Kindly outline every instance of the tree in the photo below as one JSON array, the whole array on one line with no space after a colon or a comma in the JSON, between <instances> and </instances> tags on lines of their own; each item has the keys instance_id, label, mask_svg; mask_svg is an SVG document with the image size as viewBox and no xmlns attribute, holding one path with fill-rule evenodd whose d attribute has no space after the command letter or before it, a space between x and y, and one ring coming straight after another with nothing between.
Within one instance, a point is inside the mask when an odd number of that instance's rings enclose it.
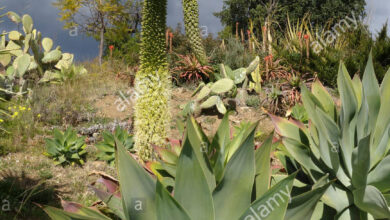
<instances>
[{"instance_id":1,"label":"tree","mask_svg":"<svg viewBox=\"0 0 390 220\"><path fill-rule=\"evenodd\" d=\"M85 33L89 36L91 36L100 41L99 48L99 64L101 65L103 56L105 32L111 27L123 22L123 17L133 5L134 1L130 0L57 0L54 4L60 11L60 20L65 22L64 28L76 31L80 30L80 31Z\"/></svg>"},{"instance_id":2,"label":"tree","mask_svg":"<svg viewBox=\"0 0 390 220\"><path fill-rule=\"evenodd\" d=\"M324 27L326 25L331 25L346 17L351 15L352 11L357 16L363 16L364 14L365 0L350 0L348 1L338 0L261 0L224 0L223 10L214 14L217 16L225 26L229 26L232 30L232 34L236 32L236 22L239 22L239 29L248 29L249 20L252 19L255 27L262 27L267 16L272 15L272 19L274 20L280 31L285 31L287 14L289 16L292 22L302 18L307 12L310 16L310 20L314 26ZM275 5L278 7L274 7L270 11L270 5Z\"/></svg>"},{"instance_id":3,"label":"tree","mask_svg":"<svg viewBox=\"0 0 390 220\"><path fill-rule=\"evenodd\" d=\"M198 1L196 0L182 0L184 20L186 35L190 42L191 46L192 49L195 55L201 64L205 65L207 61L207 58L205 50L203 45L202 44L202 40L199 28L199 10Z\"/></svg>"},{"instance_id":4,"label":"tree","mask_svg":"<svg viewBox=\"0 0 390 220\"><path fill-rule=\"evenodd\" d=\"M138 96L136 101L134 118L135 126L135 148L138 152L141 159L147 161L153 158L153 145L162 146L166 145L165 141L168 134L169 125L170 121L168 105L170 94L170 87L166 46L166 40L165 36L166 26L167 0L144 0L143 11L141 39L140 68L136 75L136 82L135 86Z\"/></svg>"}]
</instances>

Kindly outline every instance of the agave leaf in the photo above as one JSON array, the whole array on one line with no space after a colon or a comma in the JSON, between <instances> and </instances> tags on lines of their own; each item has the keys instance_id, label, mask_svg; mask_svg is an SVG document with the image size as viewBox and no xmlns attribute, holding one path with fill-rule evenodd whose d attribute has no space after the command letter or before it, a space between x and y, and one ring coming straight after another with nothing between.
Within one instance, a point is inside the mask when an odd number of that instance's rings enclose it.
<instances>
[{"instance_id":1,"label":"agave leaf","mask_svg":"<svg viewBox=\"0 0 390 220\"><path fill-rule=\"evenodd\" d=\"M224 166L225 166L225 157L226 147L230 141L230 137L229 118L229 113L225 114L212 141L211 145L211 149L215 149L216 151L211 160L213 167L214 173L216 180L220 180L222 178Z\"/></svg>"},{"instance_id":2,"label":"agave leaf","mask_svg":"<svg viewBox=\"0 0 390 220\"><path fill-rule=\"evenodd\" d=\"M354 149L352 157L352 165L353 169L352 176L352 183L355 188L361 188L367 185L367 178L370 167L370 136L367 136L367 137L359 141L358 146L358 147Z\"/></svg>"},{"instance_id":3,"label":"agave leaf","mask_svg":"<svg viewBox=\"0 0 390 220\"><path fill-rule=\"evenodd\" d=\"M216 185L215 179L211 165L207 157L207 153L210 147L210 143L207 137L204 133L202 129L193 117L189 117L187 120L187 137L194 152L199 162L205 176L207 180L208 185L211 192L213 191Z\"/></svg>"},{"instance_id":4,"label":"agave leaf","mask_svg":"<svg viewBox=\"0 0 390 220\"><path fill-rule=\"evenodd\" d=\"M312 190L292 198L291 202L290 202L284 219L289 220L309 220L311 219L316 206L318 202L332 182L330 182L320 187L313 189Z\"/></svg>"},{"instance_id":5,"label":"agave leaf","mask_svg":"<svg viewBox=\"0 0 390 220\"><path fill-rule=\"evenodd\" d=\"M385 154L389 151L390 147L390 145L386 144L385 148L379 148L379 145L382 140L383 136L389 134L385 131L389 128L388 127L390 120L390 116L389 112L390 106L390 102L387 100L390 100L390 68L389 70L386 74L382 82L381 89L381 104L377 119L377 122L375 128L373 140L373 148L371 152L374 152L373 162L372 160L371 168L375 166Z\"/></svg>"},{"instance_id":6,"label":"agave leaf","mask_svg":"<svg viewBox=\"0 0 390 220\"><path fill-rule=\"evenodd\" d=\"M312 92L315 97L316 97L323 107L325 112L333 119L335 120L336 118L336 109L335 104L331 96L326 89L318 79L317 81L312 84Z\"/></svg>"},{"instance_id":7,"label":"agave leaf","mask_svg":"<svg viewBox=\"0 0 390 220\"><path fill-rule=\"evenodd\" d=\"M256 163L256 175L255 179L256 199L260 198L270 187L270 179L271 175L270 160L271 156L272 142L274 134L272 132L263 144L257 149L255 153Z\"/></svg>"},{"instance_id":8,"label":"agave leaf","mask_svg":"<svg viewBox=\"0 0 390 220\"><path fill-rule=\"evenodd\" d=\"M123 207L124 212L127 219L142 220L153 220L157 219L155 211L156 207L155 200L155 188L156 182L130 155L125 149L121 142L116 139L116 161L118 172L118 176L120 176L120 189L122 197ZM135 205L142 205L143 210L139 210Z\"/></svg>"},{"instance_id":9,"label":"agave leaf","mask_svg":"<svg viewBox=\"0 0 390 220\"><path fill-rule=\"evenodd\" d=\"M255 129L252 129L250 134L228 162L225 169L224 175L222 180L213 193L215 211L215 219L238 219L251 203L251 197L254 179L255 177L255 167L254 144L254 137Z\"/></svg>"},{"instance_id":10,"label":"agave leaf","mask_svg":"<svg viewBox=\"0 0 390 220\"><path fill-rule=\"evenodd\" d=\"M121 198L117 197L112 194L105 192L94 187L90 187L95 193L99 199L100 199L107 205L109 209L113 211L113 213L119 217L124 220L126 219L123 211L123 207Z\"/></svg>"},{"instance_id":11,"label":"agave leaf","mask_svg":"<svg viewBox=\"0 0 390 220\"><path fill-rule=\"evenodd\" d=\"M156 188L156 199L157 215L159 220L174 219L187 220L191 220L191 219L188 214L184 209L169 193L159 181L157 181Z\"/></svg>"},{"instance_id":12,"label":"agave leaf","mask_svg":"<svg viewBox=\"0 0 390 220\"><path fill-rule=\"evenodd\" d=\"M228 145L226 148L225 160L225 161L229 161L230 159L234 154L237 150L252 132L254 130L255 130L258 124L258 123L259 122L251 124L247 129L242 129L233 139Z\"/></svg>"},{"instance_id":13,"label":"agave leaf","mask_svg":"<svg viewBox=\"0 0 390 220\"><path fill-rule=\"evenodd\" d=\"M377 219L386 219L390 218L390 211L388 207L388 205L383 195L376 187L369 185L367 185L367 186L353 191L354 199L354 201L357 207L358 207L362 210L367 212L371 214Z\"/></svg>"},{"instance_id":14,"label":"agave leaf","mask_svg":"<svg viewBox=\"0 0 390 220\"><path fill-rule=\"evenodd\" d=\"M358 105L358 109L360 109L362 103L363 93L363 86L361 81L359 75L356 74L353 78L352 81L353 88L357 99Z\"/></svg>"},{"instance_id":15,"label":"agave leaf","mask_svg":"<svg viewBox=\"0 0 390 220\"><path fill-rule=\"evenodd\" d=\"M370 52L370 53L367 65L364 74L362 84L363 82L363 85L364 95L369 107L369 117L370 131L374 128L377 121L378 116L381 105L380 87L379 86L377 78L376 79L373 63L372 52Z\"/></svg>"},{"instance_id":16,"label":"agave leaf","mask_svg":"<svg viewBox=\"0 0 390 220\"><path fill-rule=\"evenodd\" d=\"M283 219L285 215L288 204L290 200L290 193L293 185L294 179L297 173L294 173L276 184L261 197L254 202L252 204L244 213L240 218L240 220L256 219L260 219L264 220L267 219L272 220L279 219Z\"/></svg>"},{"instance_id":17,"label":"agave leaf","mask_svg":"<svg viewBox=\"0 0 390 220\"><path fill-rule=\"evenodd\" d=\"M187 136L184 141L183 148L178 161L175 182L175 192L174 197L188 213L191 219L195 219L214 220L214 206L211 192L207 178L205 173L201 166L201 163L196 154L196 149L190 142L188 136L193 136L192 132L187 131Z\"/></svg>"},{"instance_id":18,"label":"agave leaf","mask_svg":"<svg viewBox=\"0 0 390 220\"><path fill-rule=\"evenodd\" d=\"M368 184L374 186L380 190L382 192L386 192L390 190L390 155L385 158L369 173L368 178Z\"/></svg>"}]
</instances>

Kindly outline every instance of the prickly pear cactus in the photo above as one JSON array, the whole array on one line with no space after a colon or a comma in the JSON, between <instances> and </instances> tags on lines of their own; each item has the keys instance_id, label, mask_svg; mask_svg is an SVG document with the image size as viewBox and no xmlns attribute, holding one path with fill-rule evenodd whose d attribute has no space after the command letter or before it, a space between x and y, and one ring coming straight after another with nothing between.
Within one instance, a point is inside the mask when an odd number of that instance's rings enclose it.
<instances>
[{"instance_id":1,"label":"prickly pear cactus","mask_svg":"<svg viewBox=\"0 0 390 220\"><path fill-rule=\"evenodd\" d=\"M63 79L62 75L62 70L71 68L73 64L73 54L63 53L62 54L60 46L52 50L54 44L52 39L48 38L42 38L41 33L34 28L33 20L30 15L23 15L21 18L16 12L8 12L7 14L9 19L17 25L22 24L23 33L16 31L11 31L7 33L3 32L0 39L0 50L4 50L0 55L0 63L7 69L6 76L9 80L20 79L16 82L20 84L24 84L26 79L31 78L35 78L42 79L38 82L48 82L51 80ZM30 77L30 74L35 74L39 77Z\"/></svg>"}]
</instances>

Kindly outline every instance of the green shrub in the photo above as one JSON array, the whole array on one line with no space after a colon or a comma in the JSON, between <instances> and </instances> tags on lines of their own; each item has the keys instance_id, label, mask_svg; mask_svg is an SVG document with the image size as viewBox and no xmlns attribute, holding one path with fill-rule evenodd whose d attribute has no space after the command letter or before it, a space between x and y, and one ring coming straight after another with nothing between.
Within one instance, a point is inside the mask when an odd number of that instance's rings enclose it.
<instances>
[{"instance_id":1,"label":"green shrub","mask_svg":"<svg viewBox=\"0 0 390 220\"><path fill-rule=\"evenodd\" d=\"M250 107L257 108L261 106L261 101L258 95L250 95L246 100L246 105Z\"/></svg>"},{"instance_id":2,"label":"green shrub","mask_svg":"<svg viewBox=\"0 0 390 220\"><path fill-rule=\"evenodd\" d=\"M71 164L72 166L76 164L83 165L85 161L86 151L85 137L78 137L76 131L70 127L64 133L55 128L53 131L53 138L50 139L48 138L45 139L46 145L46 150L45 155L53 159L56 165L61 165L63 166Z\"/></svg>"}]
</instances>

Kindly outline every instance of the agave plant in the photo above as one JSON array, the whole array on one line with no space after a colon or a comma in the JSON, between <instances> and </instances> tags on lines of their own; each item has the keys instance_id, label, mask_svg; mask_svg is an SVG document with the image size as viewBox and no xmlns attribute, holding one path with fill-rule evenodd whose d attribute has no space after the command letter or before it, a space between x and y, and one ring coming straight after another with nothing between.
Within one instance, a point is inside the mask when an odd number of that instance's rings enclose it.
<instances>
[{"instance_id":1,"label":"agave plant","mask_svg":"<svg viewBox=\"0 0 390 220\"><path fill-rule=\"evenodd\" d=\"M168 190L158 177L151 176L125 149L118 141L116 159L118 168L119 182L107 176L103 176L98 182L104 183L108 188L108 192L92 188L102 200L120 219L129 220L178 219L182 220L191 219L197 220L244 219L276 219L300 219L304 216L311 216L319 199L330 183L320 182L310 190L305 193L290 199L290 193L293 187L295 174L282 179L270 188L270 167L269 162L272 143L272 137L259 149L255 150L254 143L254 135L257 124L251 124L238 135L229 143L229 127L227 118L223 121L211 144L193 117L187 120L187 129L180 155L177 159L173 191ZM65 210L45 206L45 210L52 219L110 219L94 209L84 207L78 204L63 202ZM202 147L205 142L215 147L214 160L209 160L206 153Z\"/></svg>"},{"instance_id":2,"label":"agave plant","mask_svg":"<svg viewBox=\"0 0 390 220\"><path fill-rule=\"evenodd\" d=\"M83 165L87 151L85 150L86 146L84 137L78 137L76 131L70 127L64 133L55 128L53 131L53 139L46 138L46 150L45 155L53 159L56 165L65 165L72 164L70 165L78 164Z\"/></svg>"},{"instance_id":3,"label":"agave plant","mask_svg":"<svg viewBox=\"0 0 390 220\"><path fill-rule=\"evenodd\" d=\"M329 180L336 180L328 189L322 198L323 215L327 219L390 219L390 212L388 203L390 196L390 157L389 153L390 147L390 136L389 132L390 126L389 104L390 94L390 69L380 87L375 76L371 54L362 81L356 76L352 80L343 63L341 64L338 76L338 85L341 101L341 109L339 110L327 90L318 81L313 84L311 93L306 87L302 86L302 95L303 103L309 117L309 124L305 125L296 121L290 121L271 115L278 133L282 136L285 148L278 154L289 172L294 172L298 169L303 170L297 176L303 183L312 183L318 181L324 174L329 173Z\"/></svg>"},{"instance_id":4,"label":"agave plant","mask_svg":"<svg viewBox=\"0 0 390 220\"><path fill-rule=\"evenodd\" d=\"M127 151L128 151L132 149L134 144L133 136L131 135L125 130L119 127L118 126L115 130L114 134L110 132L107 131L103 132L103 141L95 145L99 152L97 155L98 160L102 160L107 162L108 163L112 166L114 165L115 159L115 140L120 141Z\"/></svg>"}]
</instances>

